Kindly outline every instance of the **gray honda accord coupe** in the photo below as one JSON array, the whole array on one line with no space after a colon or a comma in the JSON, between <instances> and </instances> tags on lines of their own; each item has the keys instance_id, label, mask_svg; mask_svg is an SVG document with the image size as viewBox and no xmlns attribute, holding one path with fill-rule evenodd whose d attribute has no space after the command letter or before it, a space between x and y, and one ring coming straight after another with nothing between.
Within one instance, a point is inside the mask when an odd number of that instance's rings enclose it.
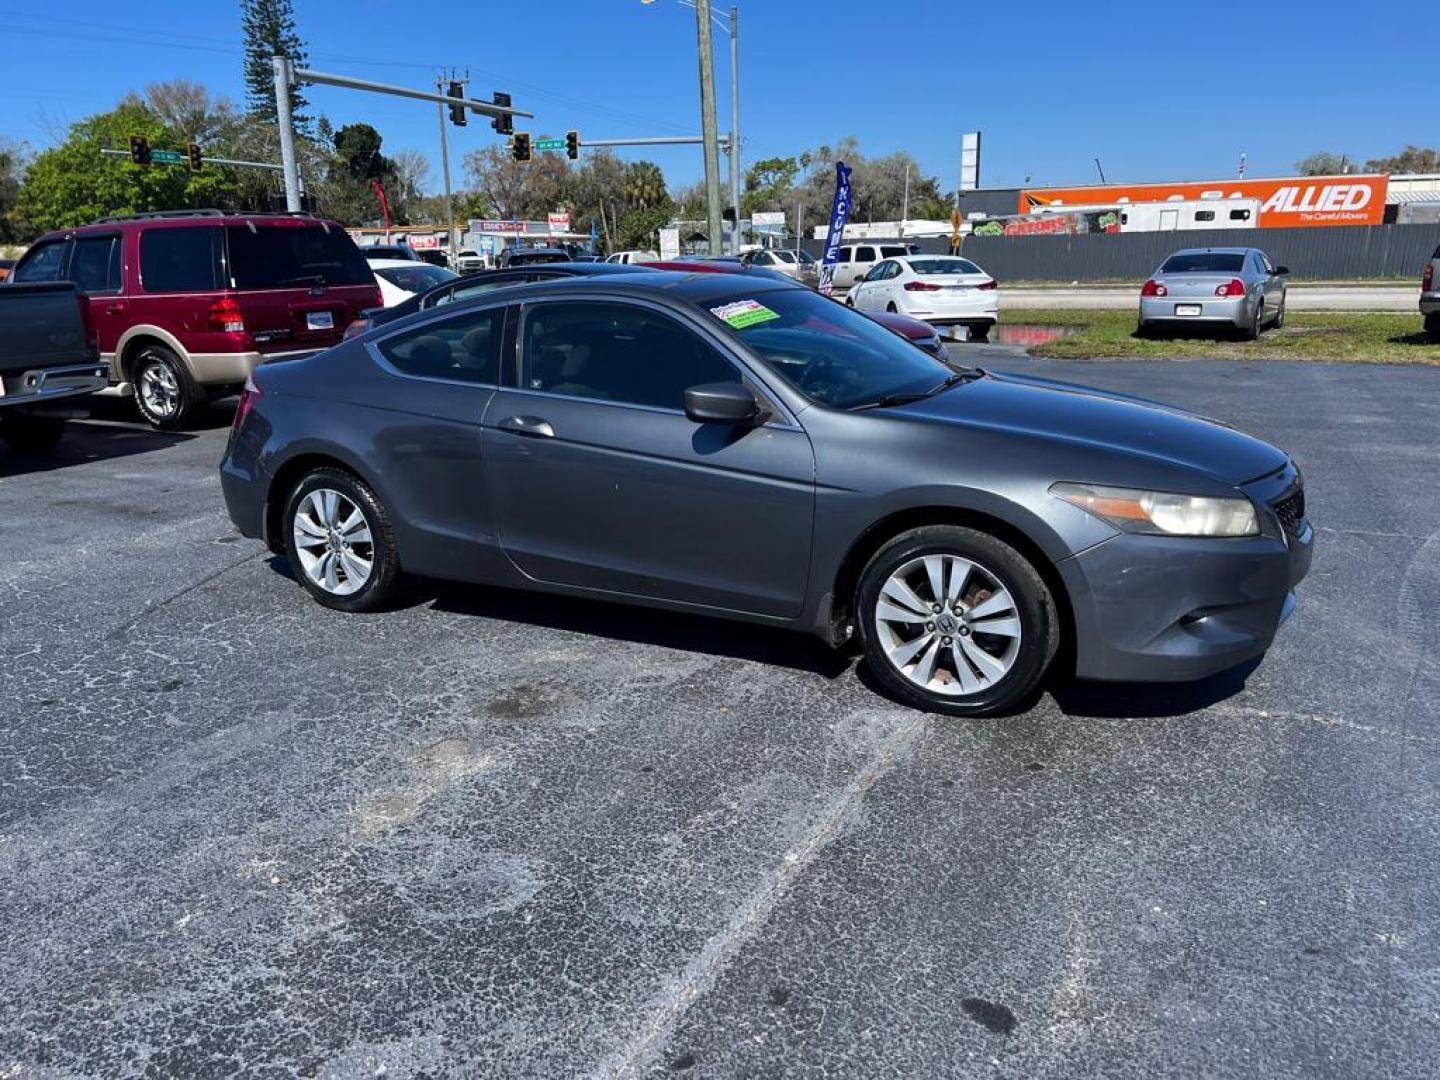
<instances>
[{"instance_id":1,"label":"gray honda accord coupe","mask_svg":"<svg viewBox=\"0 0 1440 1080\"><path fill-rule=\"evenodd\" d=\"M973 716L1014 710L1031 697L1060 649L1081 679L1160 681L1197 679L1261 656L1290 612L1313 551L1300 474L1285 452L1221 424L1153 403L1052 381L949 367L864 316L809 291L743 276L652 272L520 285L390 322L324 353L258 368L241 401L220 473L230 514L241 531L285 555L302 585L324 606L354 613L392 605L405 576L444 578L632 603L809 631L837 648L857 637L875 679L896 698L930 711Z\"/></svg>"}]
</instances>

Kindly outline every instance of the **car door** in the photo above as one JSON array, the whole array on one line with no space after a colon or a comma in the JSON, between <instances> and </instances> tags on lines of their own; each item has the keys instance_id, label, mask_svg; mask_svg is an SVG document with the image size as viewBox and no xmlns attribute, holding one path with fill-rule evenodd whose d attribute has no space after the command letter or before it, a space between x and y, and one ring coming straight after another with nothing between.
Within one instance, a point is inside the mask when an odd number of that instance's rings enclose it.
<instances>
[{"instance_id":1,"label":"car door","mask_svg":"<svg viewBox=\"0 0 1440 1080\"><path fill-rule=\"evenodd\" d=\"M882 310L886 302L886 285L883 279L886 262L873 267L858 279L852 290L855 294L855 307L862 310Z\"/></svg>"},{"instance_id":2,"label":"car door","mask_svg":"<svg viewBox=\"0 0 1440 1080\"><path fill-rule=\"evenodd\" d=\"M129 302L122 292L122 257L123 239L119 232L77 236L74 240L69 264L68 277L88 298L101 356L109 362L113 358L120 337L129 326ZM119 372L113 376L118 380Z\"/></svg>"},{"instance_id":3,"label":"car door","mask_svg":"<svg viewBox=\"0 0 1440 1080\"><path fill-rule=\"evenodd\" d=\"M515 374L490 402L484 422L487 495L497 514L503 551L520 571L536 581L627 596L783 617L799 615L807 589L814 497L814 460L808 437L780 406L752 385L771 418L755 428L694 423L683 412L683 391L691 385L749 380L716 331L643 301L567 298L529 301L521 313Z\"/></svg>"}]
</instances>

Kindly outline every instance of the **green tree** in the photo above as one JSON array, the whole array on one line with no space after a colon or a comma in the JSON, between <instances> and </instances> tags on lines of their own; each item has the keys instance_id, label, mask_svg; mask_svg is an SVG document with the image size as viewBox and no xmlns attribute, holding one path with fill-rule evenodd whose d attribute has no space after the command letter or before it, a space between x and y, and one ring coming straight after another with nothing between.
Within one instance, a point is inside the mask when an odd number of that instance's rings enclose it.
<instances>
[{"instance_id":1,"label":"green tree","mask_svg":"<svg viewBox=\"0 0 1440 1080\"><path fill-rule=\"evenodd\" d=\"M1400 153L1390 157L1372 159L1366 162L1365 168L1367 172L1376 172L1396 174L1431 173L1440 172L1440 149L1407 145Z\"/></svg>"},{"instance_id":2,"label":"green tree","mask_svg":"<svg viewBox=\"0 0 1440 1080\"><path fill-rule=\"evenodd\" d=\"M24 146L0 137L0 243L14 243L29 232L24 223L15 218L16 204L20 193L24 169L25 155Z\"/></svg>"},{"instance_id":3,"label":"green tree","mask_svg":"<svg viewBox=\"0 0 1440 1080\"><path fill-rule=\"evenodd\" d=\"M1311 154L1297 162L1295 166L1297 173L1302 176L1342 175L1350 171L1353 161L1347 155L1326 151L1321 151Z\"/></svg>"},{"instance_id":4,"label":"green tree","mask_svg":"<svg viewBox=\"0 0 1440 1080\"><path fill-rule=\"evenodd\" d=\"M615 250L637 249L658 249L658 230L666 225L671 218L669 206L629 210L620 218L616 232Z\"/></svg>"},{"instance_id":5,"label":"green tree","mask_svg":"<svg viewBox=\"0 0 1440 1080\"><path fill-rule=\"evenodd\" d=\"M26 171L13 216L38 231L85 224L103 215L144 211L229 206L235 201L235 180L228 170L209 168L195 174L180 166L137 166L128 160L100 155L101 148L128 149L130 135L148 136L152 147L172 149L183 146L183 139L145 106L129 103L74 123L65 142L38 155Z\"/></svg>"},{"instance_id":6,"label":"green tree","mask_svg":"<svg viewBox=\"0 0 1440 1080\"><path fill-rule=\"evenodd\" d=\"M656 163L643 160L626 165L622 189L622 197L627 207L636 210L647 210L661 208L668 214L670 207L670 198L662 170Z\"/></svg>"},{"instance_id":7,"label":"green tree","mask_svg":"<svg viewBox=\"0 0 1440 1080\"><path fill-rule=\"evenodd\" d=\"M241 17L245 46L244 71L247 110L252 116L271 123L278 121L274 90L273 58L277 55L287 56L298 66L305 66L307 57L304 45L296 30L291 0L241 0ZM298 128L308 127L309 121L304 112L308 103L298 89L292 86L290 93L290 106L293 121Z\"/></svg>"},{"instance_id":8,"label":"green tree","mask_svg":"<svg viewBox=\"0 0 1440 1080\"><path fill-rule=\"evenodd\" d=\"M758 210L783 210L788 201L800 168L799 162L793 157L774 157L755 162L746 172L741 203L742 214L748 215Z\"/></svg>"}]
</instances>

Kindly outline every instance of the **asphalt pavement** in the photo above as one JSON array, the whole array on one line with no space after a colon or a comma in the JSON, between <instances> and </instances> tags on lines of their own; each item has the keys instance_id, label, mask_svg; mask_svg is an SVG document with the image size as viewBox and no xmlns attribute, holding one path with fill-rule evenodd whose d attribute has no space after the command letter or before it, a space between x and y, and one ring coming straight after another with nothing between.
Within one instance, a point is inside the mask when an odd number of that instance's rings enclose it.
<instances>
[{"instance_id":1,"label":"asphalt pavement","mask_svg":"<svg viewBox=\"0 0 1440 1080\"><path fill-rule=\"evenodd\" d=\"M1414 284L1394 285L1323 285L1290 284L1287 293L1287 306L1291 311L1318 312L1403 312L1417 314L1420 292L1418 277ZM1002 311L1032 309L1098 309L1107 310L1134 309L1138 303L1140 281L1130 285L1114 286L1048 285L1026 286L1002 286L1000 300Z\"/></svg>"},{"instance_id":2,"label":"asphalt pavement","mask_svg":"<svg viewBox=\"0 0 1440 1080\"><path fill-rule=\"evenodd\" d=\"M1061 681L1024 717L970 722L919 714L878 696L850 659L799 635L609 605L442 584L392 614L350 617L317 607L270 554L233 533L215 479L229 412L217 405L199 432L160 436L123 421L122 405L75 427L58 456L42 466L0 457L0 1077L292 1076L1430 1077L1440 1056L1440 708L1440 369L1286 363L1040 362L1004 348L966 347L983 362L1161 398L1231 422L1292 450L1305 472L1318 551L1296 615L1258 669L1188 687L1082 686Z\"/></svg>"}]
</instances>

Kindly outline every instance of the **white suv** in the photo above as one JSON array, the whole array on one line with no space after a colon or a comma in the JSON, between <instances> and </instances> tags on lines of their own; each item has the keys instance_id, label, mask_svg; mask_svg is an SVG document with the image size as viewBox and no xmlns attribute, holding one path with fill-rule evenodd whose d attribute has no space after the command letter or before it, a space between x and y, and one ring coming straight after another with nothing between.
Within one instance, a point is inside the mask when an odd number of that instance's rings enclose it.
<instances>
[{"instance_id":1,"label":"white suv","mask_svg":"<svg viewBox=\"0 0 1440 1080\"><path fill-rule=\"evenodd\" d=\"M660 261L658 252L642 250L627 250L610 254L604 261L608 263L612 263L628 265L640 263Z\"/></svg>"},{"instance_id":2,"label":"white suv","mask_svg":"<svg viewBox=\"0 0 1440 1080\"><path fill-rule=\"evenodd\" d=\"M832 287L836 289L848 289L868 273L871 268L884 259L904 257L921 253L917 245L901 243L854 242L841 245L839 249L832 277Z\"/></svg>"},{"instance_id":3,"label":"white suv","mask_svg":"<svg viewBox=\"0 0 1440 1080\"><path fill-rule=\"evenodd\" d=\"M1426 265L1422 280L1422 291L1419 303L1420 310L1424 318L1424 326L1431 343L1440 344L1440 247L1437 247L1430 262Z\"/></svg>"}]
</instances>

